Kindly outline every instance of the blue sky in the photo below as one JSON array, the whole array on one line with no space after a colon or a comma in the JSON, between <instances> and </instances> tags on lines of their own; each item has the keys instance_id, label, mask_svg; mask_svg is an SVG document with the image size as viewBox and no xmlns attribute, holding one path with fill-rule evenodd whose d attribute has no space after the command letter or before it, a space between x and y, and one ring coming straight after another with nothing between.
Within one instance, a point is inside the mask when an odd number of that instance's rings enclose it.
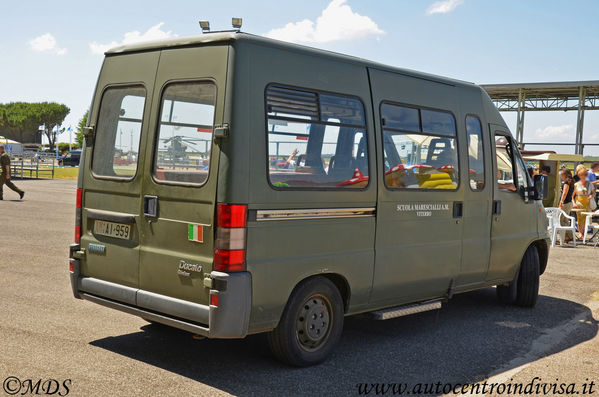
<instances>
[{"instance_id":1,"label":"blue sky","mask_svg":"<svg viewBox=\"0 0 599 397\"><path fill-rule=\"evenodd\" d=\"M579 80L599 80L599 31L593 28L599 15L599 2L592 0L560 1L542 0L384 0L370 1L366 0L250 1L125 0L96 2L28 0L3 4L0 31L0 102L52 100L67 104L72 110L64 125L75 125L88 106L102 61L101 51L115 43L176 35L181 36L200 34L198 20L205 19L211 22L213 29L229 28L231 16L243 17L243 31L265 35L362 57L389 64L481 83L498 83ZM576 123L576 112L531 112L526 114L525 140L572 142ZM588 111L585 116L585 137L587 142L599 142L599 111ZM515 127L515 113L502 113L513 132ZM599 148L588 152L599 156Z\"/></svg>"}]
</instances>

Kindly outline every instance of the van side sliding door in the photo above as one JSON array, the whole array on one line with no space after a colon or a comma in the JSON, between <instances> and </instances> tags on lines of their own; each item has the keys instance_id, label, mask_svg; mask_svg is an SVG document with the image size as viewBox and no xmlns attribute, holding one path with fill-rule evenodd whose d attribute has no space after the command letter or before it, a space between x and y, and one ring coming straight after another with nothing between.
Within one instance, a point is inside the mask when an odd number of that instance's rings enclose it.
<instances>
[{"instance_id":1,"label":"van side sliding door","mask_svg":"<svg viewBox=\"0 0 599 397\"><path fill-rule=\"evenodd\" d=\"M463 184L464 188L463 239L460 273L456 283L458 289L468 289L484 282L488 270L490 255L490 240L492 212L492 203L494 184L492 169L493 165L491 144L494 144L488 125L484 120L484 115L479 88L474 87L470 88L464 87L460 96L462 112L462 120L465 124L466 138L465 144L461 148L465 160L464 167L467 177Z\"/></svg>"},{"instance_id":2,"label":"van side sliding door","mask_svg":"<svg viewBox=\"0 0 599 397\"><path fill-rule=\"evenodd\" d=\"M378 143L378 167L384 177L379 179L378 194L375 272L372 299L372 305L384 306L443 296L449 290L459 271L462 248L462 219L465 212L463 190L468 181L464 178L466 166L459 157L458 145L465 145L459 105L457 88L450 85L372 69L370 71Z\"/></svg>"}]
</instances>

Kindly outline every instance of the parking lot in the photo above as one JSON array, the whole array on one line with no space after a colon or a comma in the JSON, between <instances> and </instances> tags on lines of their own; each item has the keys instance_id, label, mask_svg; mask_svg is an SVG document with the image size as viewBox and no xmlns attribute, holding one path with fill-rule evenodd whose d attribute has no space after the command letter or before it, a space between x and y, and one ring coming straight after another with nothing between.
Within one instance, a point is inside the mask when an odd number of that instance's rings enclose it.
<instances>
[{"instance_id":1,"label":"parking lot","mask_svg":"<svg viewBox=\"0 0 599 397\"><path fill-rule=\"evenodd\" d=\"M494 288L454 296L439 312L429 312L382 322L374 322L362 317L347 318L341 342L330 360L319 366L302 369L285 367L271 357L263 336L257 335L241 340L196 340L189 333L149 324L144 320L71 297L68 273L68 246L73 237L75 182L60 180L14 181L26 191L25 201L17 201L14 192L5 191L5 201L0 202L0 380L13 376L22 379L71 379L70 395L237 395L246 396L285 395L358 395L358 383L457 383L513 381L527 383L537 376L544 382L582 383L592 381L599 383L599 247L556 248L551 251L548 269L542 277L539 301L533 310L502 305L496 300Z\"/></svg>"}]
</instances>

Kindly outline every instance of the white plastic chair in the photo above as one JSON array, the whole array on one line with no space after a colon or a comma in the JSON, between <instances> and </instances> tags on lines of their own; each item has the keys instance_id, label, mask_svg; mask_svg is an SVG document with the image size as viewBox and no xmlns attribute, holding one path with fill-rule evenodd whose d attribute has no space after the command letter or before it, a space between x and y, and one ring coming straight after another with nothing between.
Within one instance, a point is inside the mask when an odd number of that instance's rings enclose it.
<instances>
[{"instance_id":1,"label":"white plastic chair","mask_svg":"<svg viewBox=\"0 0 599 397\"><path fill-rule=\"evenodd\" d=\"M593 224L592 221L593 216L599 216L599 210L598 210L594 212L594 213L586 215L584 231L583 238L583 244L586 244L587 234L590 226L594 231L595 229L599 230L599 225L597 224ZM597 242L596 242L594 246L596 247L597 246ZM594 233L590 235L593 236ZM599 241L599 237L597 241Z\"/></svg>"},{"instance_id":2,"label":"white plastic chair","mask_svg":"<svg viewBox=\"0 0 599 397\"><path fill-rule=\"evenodd\" d=\"M547 207L545 211L549 221L549 226L552 230L552 239L551 246L554 248L557 237L557 233L559 230L572 231L573 237L573 244L576 248L576 219L573 217L565 213L562 209L555 207ZM565 226L561 225L560 218L562 216L570 221L570 225ZM562 245L565 243L562 241Z\"/></svg>"}]
</instances>

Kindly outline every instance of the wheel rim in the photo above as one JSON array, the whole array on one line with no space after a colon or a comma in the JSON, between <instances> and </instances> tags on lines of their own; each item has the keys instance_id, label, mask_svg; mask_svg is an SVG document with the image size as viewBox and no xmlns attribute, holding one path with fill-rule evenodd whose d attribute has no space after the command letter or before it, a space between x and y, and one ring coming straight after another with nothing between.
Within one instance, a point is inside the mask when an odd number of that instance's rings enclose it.
<instances>
[{"instance_id":1,"label":"wheel rim","mask_svg":"<svg viewBox=\"0 0 599 397\"><path fill-rule=\"evenodd\" d=\"M296 333L300 346L307 351L313 351L318 349L327 341L330 334L331 325L333 318L331 302L324 295L313 295L304 302L299 311L296 321Z\"/></svg>"}]
</instances>

